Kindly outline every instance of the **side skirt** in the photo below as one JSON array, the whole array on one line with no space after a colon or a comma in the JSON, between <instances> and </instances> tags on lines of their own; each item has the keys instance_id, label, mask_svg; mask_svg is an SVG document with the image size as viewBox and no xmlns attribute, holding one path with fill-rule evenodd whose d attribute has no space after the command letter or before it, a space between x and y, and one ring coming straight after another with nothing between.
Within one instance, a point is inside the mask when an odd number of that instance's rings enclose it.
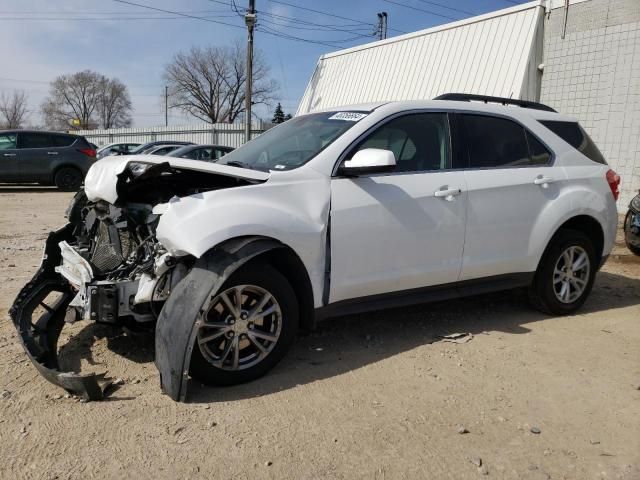
<instances>
[{"instance_id":1,"label":"side skirt","mask_svg":"<svg viewBox=\"0 0 640 480\"><path fill-rule=\"evenodd\" d=\"M524 272L520 273L507 274L434 286L424 287L339 301L316 309L316 320L320 321L332 317L407 306L483 294L493 292L529 286L532 282L535 272Z\"/></svg>"}]
</instances>

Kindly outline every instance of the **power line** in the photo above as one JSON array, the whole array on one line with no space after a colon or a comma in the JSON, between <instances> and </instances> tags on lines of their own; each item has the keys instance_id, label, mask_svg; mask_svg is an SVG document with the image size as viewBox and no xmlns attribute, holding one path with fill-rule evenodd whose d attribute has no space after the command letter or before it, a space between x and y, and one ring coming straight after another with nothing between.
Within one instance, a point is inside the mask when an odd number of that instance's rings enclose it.
<instances>
[{"instance_id":1,"label":"power line","mask_svg":"<svg viewBox=\"0 0 640 480\"><path fill-rule=\"evenodd\" d=\"M325 41L309 39L298 37L273 30L268 27L264 25L259 25L255 28L263 33L274 36L280 37L285 39L307 43L322 45L327 46L334 48L340 48L340 46L335 44L329 43L329 41Z\"/></svg>"},{"instance_id":2,"label":"power line","mask_svg":"<svg viewBox=\"0 0 640 480\"><path fill-rule=\"evenodd\" d=\"M64 17L66 18L58 17L0 17L0 21L4 20L13 21L116 21L149 20L189 20L192 18L186 18L183 16L178 16L174 17ZM213 17L201 17L200 20L205 20L213 18L221 18L220 14ZM229 15L228 18L235 17L235 15Z\"/></svg>"},{"instance_id":3,"label":"power line","mask_svg":"<svg viewBox=\"0 0 640 480\"><path fill-rule=\"evenodd\" d=\"M280 4L288 6L302 10L304 10L323 15L341 19L344 20L360 23L367 25L373 25L373 24L359 20L347 17L337 15L333 14L296 5L278 0L268 0L269 2L274 3Z\"/></svg>"},{"instance_id":4,"label":"power line","mask_svg":"<svg viewBox=\"0 0 640 480\"><path fill-rule=\"evenodd\" d=\"M455 21L459 20L460 19L456 18L441 14L431 11L423 9L413 6L397 2L390 0L382 0L388 3L400 6L406 8L436 16Z\"/></svg>"},{"instance_id":5,"label":"power line","mask_svg":"<svg viewBox=\"0 0 640 480\"><path fill-rule=\"evenodd\" d=\"M334 27L329 27L325 25L312 22L295 19L289 17L271 13L259 11L260 14L288 21L294 21L303 25L309 25L317 27L326 28L326 30L342 32L344 33L357 34L363 37L369 37L372 35L367 35L358 33L351 29L345 29ZM289 26L287 25L281 25L282 26ZM370 27L373 29L373 26Z\"/></svg>"},{"instance_id":6,"label":"power line","mask_svg":"<svg viewBox=\"0 0 640 480\"><path fill-rule=\"evenodd\" d=\"M97 11L79 11L75 10L71 11L65 11L61 12L60 10L52 11L41 10L39 11L18 11L0 12L0 14L7 15L41 15L45 14L66 15L70 14L93 15L138 15L143 13L147 13L151 15L158 14L154 12L138 11L133 12L129 11L111 11L107 12ZM195 10L191 11L184 11L178 12L185 14L208 14L223 13L226 11L220 10Z\"/></svg>"},{"instance_id":7,"label":"power line","mask_svg":"<svg viewBox=\"0 0 640 480\"><path fill-rule=\"evenodd\" d=\"M245 29L241 26L232 24L218 21L193 15L185 14L179 12L167 10L136 3L124 0L113 0L115 2L148 9L170 14L177 15L184 17L208 22L228 26L235 28Z\"/></svg>"},{"instance_id":8,"label":"power line","mask_svg":"<svg viewBox=\"0 0 640 480\"><path fill-rule=\"evenodd\" d=\"M447 5L435 2L424 0L417 0L423 3L432 5L465 14L472 15L477 15L476 13L464 10L451 7Z\"/></svg>"},{"instance_id":9,"label":"power line","mask_svg":"<svg viewBox=\"0 0 640 480\"><path fill-rule=\"evenodd\" d=\"M272 3L276 3L311 12L327 16L349 21L354 22L365 25L369 25L373 28L375 28L375 24L371 22L364 22L360 20L355 19L334 14L322 11L312 9L305 7L300 6L278 0L267 0ZM401 33L408 33L397 29L390 28L388 29Z\"/></svg>"}]
</instances>

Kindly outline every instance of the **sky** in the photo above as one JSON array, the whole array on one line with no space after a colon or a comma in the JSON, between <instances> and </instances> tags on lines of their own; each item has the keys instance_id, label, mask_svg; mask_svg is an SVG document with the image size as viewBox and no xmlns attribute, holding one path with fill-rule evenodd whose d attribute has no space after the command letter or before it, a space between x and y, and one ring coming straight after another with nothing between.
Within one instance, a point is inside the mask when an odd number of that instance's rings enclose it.
<instances>
[{"instance_id":1,"label":"sky","mask_svg":"<svg viewBox=\"0 0 640 480\"><path fill-rule=\"evenodd\" d=\"M40 105L47 94L49 82L59 75L90 69L109 77L117 77L128 86L134 107L133 127L164 125L164 86L162 80L163 69L175 53L197 46L222 46L247 39L243 19L232 8L234 1L238 12L244 13L248 0L0 0L0 92L10 92L15 89L24 90L28 96L31 125L41 125ZM523 3L521 0L256 0L258 23L254 43L262 53L279 88L277 94L285 113L294 114L319 57L323 54L374 41L373 31L378 12L388 12L388 37L419 30ZM200 123L172 109L169 120L170 125ZM270 121L275 105L255 107L255 114ZM182 14L167 13L138 6L131 3Z\"/></svg>"}]
</instances>

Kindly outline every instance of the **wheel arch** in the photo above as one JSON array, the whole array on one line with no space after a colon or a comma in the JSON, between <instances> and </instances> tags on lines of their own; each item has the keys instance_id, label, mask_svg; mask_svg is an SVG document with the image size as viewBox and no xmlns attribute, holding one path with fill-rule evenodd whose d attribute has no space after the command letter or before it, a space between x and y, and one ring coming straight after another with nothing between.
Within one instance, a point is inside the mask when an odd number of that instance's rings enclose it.
<instances>
[{"instance_id":1,"label":"wheel arch","mask_svg":"<svg viewBox=\"0 0 640 480\"><path fill-rule=\"evenodd\" d=\"M593 243L596 254L596 265L601 265L604 246L605 237L603 225L593 216L586 214L580 214L571 217L562 222L555 230L547 242L543 253L538 261L538 266L543 259L546 253L557 237L560 231L569 229L579 231L587 236Z\"/></svg>"},{"instance_id":2,"label":"wheel arch","mask_svg":"<svg viewBox=\"0 0 640 480\"><path fill-rule=\"evenodd\" d=\"M82 178L84 179L85 175L85 173L81 168L76 165L72 163L65 162L54 166L51 171L51 176L49 181L54 182L57 174L61 169L66 168L71 168L79 172Z\"/></svg>"},{"instance_id":3,"label":"wheel arch","mask_svg":"<svg viewBox=\"0 0 640 480\"><path fill-rule=\"evenodd\" d=\"M266 262L285 276L290 283L299 301L301 327L307 330L311 330L315 327L314 314L314 298L313 289L309 273L303 261L294 249L277 239L265 236L242 236L226 240L211 249L234 249L252 242L265 242L269 247L259 254L253 257L241 266L245 267L260 262Z\"/></svg>"},{"instance_id":4,"label":"wheel arch","mask_svg":"<svg viewBox=\"0 0 640 480\"><path fill-rule=\"evenodd\" d=\"M84 176L83 170L79 166L72 163L66 162L55 165L52 170L52 176L54 177L57 172L63 168L71 168L78 171L79 172Z\"/></svg>"},{"instance_id":5,"label":"wheel arch","mask_svg":"<svg viewBox=\"0 0 640 480\"><path fill-rule=\"evenodd\" d=\"M183 280L176 286L159 315L156 326L156 353L155 362L160 374L162 391L175 400L183 402L186 398L188 373L196 333L198 328L197 313L212 290L203 290L201 284L212 284L216 292L232 274L240 268L258 261L269 261L271 265L285 275L293 275L294 281L291 286L299 297L301 308L301 315L307 315L306 309L313 313L313 295L308 275L301 260L290 247L275 239L262 236L243 236L225 240L209 250L197 260L194 266ZM305 318L312 322L313 314Z\"/></svg>"}]
</instances>

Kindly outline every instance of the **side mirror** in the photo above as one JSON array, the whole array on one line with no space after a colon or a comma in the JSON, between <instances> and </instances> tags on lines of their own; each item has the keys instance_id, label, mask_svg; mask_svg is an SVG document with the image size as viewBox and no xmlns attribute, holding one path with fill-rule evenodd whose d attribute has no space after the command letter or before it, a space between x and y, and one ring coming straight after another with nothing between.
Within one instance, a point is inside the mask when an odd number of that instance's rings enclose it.
<instances>
[{"instance_id":1,"label":"side mirror","mask_svg":"<svg viewBox=\"0 0 640 480\"><path fill-rule=\"evenodd\" d=\"M368 173L376 173L392 171L396 165L396 161L394 153L389 150L371 148L358 151L351 160L345 161L341 169L341 173L345 175L358 175Z\"/></svg>"}]
</instances>

